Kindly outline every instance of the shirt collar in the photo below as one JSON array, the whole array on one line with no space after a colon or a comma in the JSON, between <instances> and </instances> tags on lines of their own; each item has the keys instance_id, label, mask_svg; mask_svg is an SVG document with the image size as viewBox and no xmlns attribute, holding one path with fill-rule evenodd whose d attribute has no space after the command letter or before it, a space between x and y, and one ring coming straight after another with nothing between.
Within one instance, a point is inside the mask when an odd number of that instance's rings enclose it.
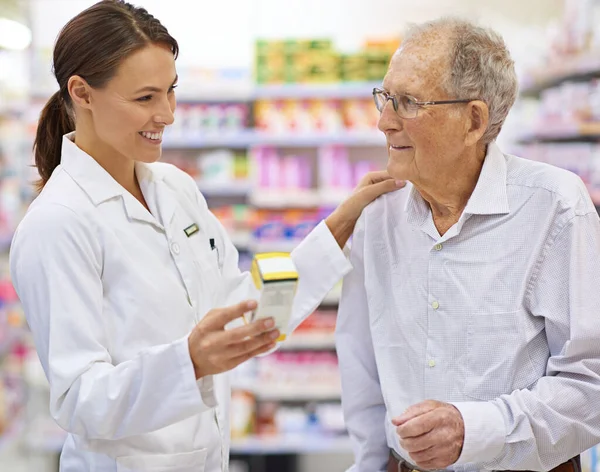
<instances>
[{"instance_id":1,"label":"shirt collar","mask_svg":"<svg viewBox=\"0 0 600 472\"><path fill-rule=\"evenodd\" d=\"M507 193L507 166L506 159L496 143L493 142L488 145L488 149L477 184L468 202L464 212L473 215L483 215L506 214L510 212Z\"/></svg>"},{"instance_id":2,"label":"shirt collar","mask_svg":"<svg viewBox=\"0 0 600 472\"><path fill-rule=\"evenodd\" d=\"M61 166L90 198L95 205L98 205L117 196L124 196L127 192L94 158L78 147L75 143L75 131L63 136L61 159ZM140 182L157 180L157 176L153 173L151 168L147 164L136 162L135 165L137 178Z\"/></svg>"},{"instance_id":3,"label":"shirt collar","mask_svg":"<svg viewBox=\"0 0 600 472\"><path fill-rule=\"evenodd\" d=\"M496 143L492 142L488 145L488 149L476 186L463 212L470 215L483 215L506 214L510 212L507 193L507 167L505 157ZM419 225L424 223L429 214L430 208L415 187L412 187L406 202L407 222L414 225Z\"/></svg>"}]
</instances>

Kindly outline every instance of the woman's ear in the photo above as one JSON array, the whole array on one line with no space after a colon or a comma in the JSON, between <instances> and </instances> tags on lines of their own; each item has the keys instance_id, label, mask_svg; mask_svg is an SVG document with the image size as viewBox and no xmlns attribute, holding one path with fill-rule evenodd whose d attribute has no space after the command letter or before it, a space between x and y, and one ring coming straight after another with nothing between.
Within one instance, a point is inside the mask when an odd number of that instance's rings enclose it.
<instances>
[{"instance_id":1,"label":"woman's ear","mask_svg":"<svg viewBox=\"0 0 600 472\"><path fill-rule=\"evenodd\" d=\"M68 82L68 92L74 105L79 108L90 109L91 103L91 89L86 80L76 75L71 77Z\"/></svg>"}]
</instances>

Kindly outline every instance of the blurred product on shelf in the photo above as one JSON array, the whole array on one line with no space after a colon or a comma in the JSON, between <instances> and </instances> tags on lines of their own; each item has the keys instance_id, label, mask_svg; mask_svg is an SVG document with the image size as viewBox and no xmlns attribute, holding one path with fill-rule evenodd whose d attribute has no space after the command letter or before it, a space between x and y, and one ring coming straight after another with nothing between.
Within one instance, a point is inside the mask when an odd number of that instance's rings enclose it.
<instances>
[{"instance_id":1,"label":"blurred product on shelf","mask_svg":"<svg viewBox=\"0 0 600 472\"><path fill-rule=\"evenodd\" d=\"M522 83L522 92L526 98L520 103L521 117L521 128L526 131L519 136L519 142L514 148L515 153L527 158L544 162L567 169L579 175L586 185L594 203L600 209L600 121L600 30L596 27L600 18L600 2L589 0L565 0L564 14L560 24L552 33L549 51L544 63L526 73Z\"/></svg>"},{"instance_id":2,"label":"blurred product on shelf","mask_svg":"<svg viewBox=\"0 0 600 472\"><path fill-rule=\"evenodd\" d=\"M313 186L311 165L309 160L306 156L298 155L290 155L282 156L279 150L273 147L267 146L257 146L251 150L250 156L251 166L255 175L255 182L258 189L265 190L279 190L294 191L310 189Z\"/></svg>"},{"instance_id":3,"label":"blurred product on shelf","mask_svg":"<svg viewBox=\"0 0 600 472\"><path fill-rule=\"evenodd\" d=\"M228 192L237 193L235 189L241 184L247 186L250 172L248 155L243 151L233 151L229 149L216 149L206 151L193 158L188 155L172 151L166 153L162 160L177 166L197 180L200 190L208 194L222 194Z\"/></svg>"},{"instance_id":4,"label":"blurred product on shelf","mask_svg":"<svg viewBox=\"0 0 600 472\"><path fill-rule=\"evenodd\" d=\"M13 439L24 420L23 416L24 404L27 398L26 391L26 386L23 375L23 366L25 357L27 353L25 319L20 304L9 280L1 280L0 285L0 436L5 436L4 440Z\"/></svg>"},{"instance_id":5,"label":"blurred product on shelf","mask_svg":"<svg viewBox=\"0 0 600 472\"><path fill-rule=\"evenodd\" d=\"M235 184L233 183L247 181L249 176L248 159L245 153L241 152L234 153L232 150L221 149L205 153L197 158L198 180L200 185Z\"/></svg>"},{"instance_id":6,"label":"blurred product on shelf","mask_svg":"<svg viewBox=\"0 0 600 472\"><path fill-rule=\"evenodd\" d=\"M254 248L258 252L265 252L270 245L274 246L272 250L281 250L285 252L296 245L331 212L325 209L306 210L296 209L288 209L279 211L275 211L266 209L260 209L253 212L252 225L252 232L253 242L258 246Z\"/></svg>"},{"instance_id":7,"label":"blurred product on shelf","mask_svg":"<svg viewBox=\"0 0 600 472\"><path fill-rule=\"evenodd\" d=\"M225 205L212 208L211 211L224 227L230 236L234 237L237 235L244 233L249 232L254 218L253 209L247 205L243 204L237 204L233 205Z\"/></svg>"},{"instance_id":8,"label":"blurred product on shelf","mask_svg":"<svg viewBox=\"0 0 600 472\"><path fill-rule=\"evenodd\" d=\"M561 22L558 28L553 31L553 37L550 38L550 58L557 60L561 58L567 58L583 54L590 51L600 50L600 32L597 27L600 16L600 4L593 0L565 0L563 14Z\"/></svg>"},{"instance_id":9,"label":"blurred product on shelf","mask_svg":"<svg viewBox=\"0 0 600 472\"><path fill-rule=\"evenodd\" d=\"M320 99L271 99L257 100L254 106L255 126L257 130L266 134L339 133L343 131L373 131L376 127L378 119L378 113L370 98L328 99L318 98Z\"/></svg>"},{"instance_id":10,"label":"blurred product on shelf","mask_svg":"<svg viewBox=\"0 0 600 472\"><path fill-rule=\"evenodd\" d=\"M264 252L276 250L287 252L293 249L320 221L328 216L332 210L328 208L304 209L294 209L290 208L281 210L263 209L257 209L245 204L215 206L210 209L227 231L236 247L241 251ZM247 261L240 256L240 267L247 267Z\"/></svg>"},{"instance_id":11,"label":"blurred product on shelf","mask_svg":"<svg viewBox=\"0 0 600 472\"><path fill-rule=\"evenodd\" d=\"M295 154L291 155L283 155L280 150L270 146L257 146L251 150L250 156L252 169L255 175L256 192L276 192L283 197L285 193L294 194L305 192L314 187L312 161L309 157ZM351 162L347 147L339 145L329 145L319 148L317 169L318 173L318 186L322 197L313 203L299 202L300 206L319 206L338 203L334 198L333 202L328 198L331 191L335 195L347 196L367 172L380 169L380 165L377 161L364 159ZM289 205L293 206L294 202L290 200Z\"/></svg>"},{"instance_id":12,"label":"blurred product on shelf","mask_svg":"<svg viewBox=\"0 0 600 472\"><path fill-rule=\"evenodd\" d=\"M343 130L344 124L341 109L341 101L334 99L284 99L280 100L257 100L254 106L255 126L258 131L273 134L300 133L323 132L334 133Z\"/></svg>"},{"instance_id":13,"label":"blurred product on shelf","mask_svg":"<svg viewBox=\"0 0 600 472\"><path fill-rule=\"evenodd\" d=\"M169 136L176 138L192 138L196 136L212 135L219 133L225 133L238 132L249 127L249 114L250 110L248 104L244 103L180 103L177 108L177 118L169 129Z\"/></svg>"},{"instance_id":14,"label":"blurred product on shelf","mask_svg":"<svg viewBox=\"0 0 600 472\"><path fill-rule=\"evenodd\" d=\"M255 433L256 429L256 400L253 394L247 391L241 390L233 390L231 400L231 435L232 439L247 437Z\"/></svg>"},{"instance_id":15,"label":"blurred product on shelf","mask_svg":"<svg viewBox=\"0 0 600 472\"><path fill-rule=\"evenodd\" d=\"M591 137L600 137L600 79L593 79L585 81L568 81L541 91L537 111L534 120L530 125L531 131L524 136L524 140L547 139L571 139ZM600 64L598 70L600 74Z\"/></svg>"},{"instance_id":16,"label":"blurred product on shelf","mask_svg":"<svg viewBox=\"0 0 600 472\"><path fill-rule=\"evenodd\" d=\"M263 438L262 447L276 449L277 440L279 447L285 449L286 444L299 438L322 437L342 435L346 432L340 402L340 382L333 338L336 315L335 310L318 310L302 323L287 341L283 343L280 350L265 357L254 359L234 369L232 379L233 390L232 403L232 434L235 448L237 439ZM245 443L245 447L251 447L250 443ZM245 448L243 441L239 446Z\"/></svg>"},{"instance_id":17,"label":"blurred product on shelf","mask_svg":"<svg viewBox=\"0 0 600 472\"><path fill-rule=\"evenodd\" d=\"M331 40L327 39L300 39L270 40L258 39L255 44L255 72L256 82L260 84L275 83L322 83L342 81L364 81L381 80L385 74L389 60L400 44L400 39L367 40L361 50L354 54L343 54L336 50Z\"/></svg>"},{"instance_id":18,"label":"blurred product on shelf","mask_svg":"<svg viewBox=\"0 0 600 472\"><path fill-rule=\"evenodd\" d=\"M255 418L250 419L250 424L256 424L255 428L249 436L253 434L260 437L279 436L283 437L296 435L311 436L322 436L344 434L346 430L344 424L342 408L340 402L309 403L302 405L283 404L274 401L256 403Z\"/></svg>"},{"instance_id":19,"label":"blurred product on shelf","mask_svg":"<svg viewBox=\"0 0 600 472\"><path fill-rule=\"evenodd\" d=\"M337 314L335 310L320 310L322 309L316 311L308 318L301 323L296 329L293 335L288 342L292 342L299 338L304 338L316 336L326 336L333 340ZM341 281L336 288L336 290L341 290ZM333 349L335 347L332 343L329 347Z\"/></svg>"},{"instance_id":20,"label":"blurred product on shelf","mask_svg":"<svg viewBox=\"0 0 600 472\"><path fill-rule=\"evenodd\" d=\"M340 381L333 337L336 314L336 310L318 310L305 321L282 345L282 349L267 356L254 359L240 366L233 372L232 383L235 389L251 392L258 400L275 399L293 401L311 400L322 401L339 399L340 391ZM321 339L321 344L310 347L306 345L306 339Z\"/></svg>"},{"instance_id":21,"label":"blurred product on shelf","mask_svg":"<svg viewBox=\"0 0 600 472\"><path fill-rule=\"evenodd\" d=\"M328 194L339 195L343 197L348 194L357 186L364 175L370 171L381 170L381 165L378 161L371 159L366 159L351 161L347 147L339 145L330 145L320 148L318 161L319 187L325 200Z\"/></svg>"}]
</instances>

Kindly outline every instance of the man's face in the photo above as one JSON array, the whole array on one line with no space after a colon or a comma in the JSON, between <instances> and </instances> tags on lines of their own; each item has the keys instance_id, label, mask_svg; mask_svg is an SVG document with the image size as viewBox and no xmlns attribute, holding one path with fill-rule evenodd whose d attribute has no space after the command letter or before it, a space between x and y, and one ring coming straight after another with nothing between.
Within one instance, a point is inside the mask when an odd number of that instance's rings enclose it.
<instances>
[{"instance_id":1,"label":"man's face","mask_svg":"<svg viewBox=\"0 0 600 472\"><path fill-rule=\"evenodd\" d=\"M461 156L465 149L464 140L468 127L464 104L424 106L419 108L417 116L410 119L402 118L394 109L389 100L380 116L378 127L386 136L388 147L388 171L395 179L408 180L417 185L433 185L443 174L446 179L454 173L460 172ZM447 43L441 39L402 47L394 56L383 83L384 90L393 95L404 94L409 95L420 101L460 99L469 97L451 97L441 88L449 66L449 53Z\"/></svg>"}]
</instances>

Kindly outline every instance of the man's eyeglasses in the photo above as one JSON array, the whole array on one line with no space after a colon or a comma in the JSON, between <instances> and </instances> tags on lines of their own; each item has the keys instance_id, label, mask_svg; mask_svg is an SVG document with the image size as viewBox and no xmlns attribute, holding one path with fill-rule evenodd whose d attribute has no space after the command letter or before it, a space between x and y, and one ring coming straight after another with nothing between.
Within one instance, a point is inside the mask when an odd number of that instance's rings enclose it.
<instances>
[{"instance_id":1,"label":"man's eyeglasses","mask_svg":"<svg viewBox=\"0 0 600 472\"><path fill-rule=\"evenodd\" d=\"M381 113L390 99L395 111L400 117L407 119L412 119L417 117L418 111L421 107L432 105L454 104L459 103L466 103L479 99L461 99L434 101L419 101L415 98L411 96L402 94L396 95L392 95L382 89L374 88L373 91L373 98L378 111Z\"/></svg>"}]
</instances>

